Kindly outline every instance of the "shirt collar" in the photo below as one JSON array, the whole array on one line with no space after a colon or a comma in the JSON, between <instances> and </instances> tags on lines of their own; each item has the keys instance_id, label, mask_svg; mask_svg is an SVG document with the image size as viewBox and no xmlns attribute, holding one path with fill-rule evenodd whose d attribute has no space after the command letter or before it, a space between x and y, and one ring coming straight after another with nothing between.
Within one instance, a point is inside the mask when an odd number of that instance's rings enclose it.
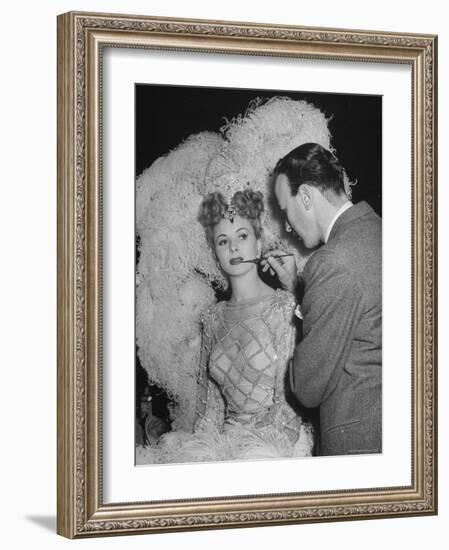
<instances>
[{"instance_id":1,"label":"shirt collar","mask_svg":"<svg viewBox=\"0 0 449 550\"><path fill-rule=\"evenodd\" d=\"M326 244L328 240L332 229L336 222L339 217L347 210L354 205L351 201L346 201L336 213L330 223L326 232L324 241Z\"/></svg>"}]
</instances>

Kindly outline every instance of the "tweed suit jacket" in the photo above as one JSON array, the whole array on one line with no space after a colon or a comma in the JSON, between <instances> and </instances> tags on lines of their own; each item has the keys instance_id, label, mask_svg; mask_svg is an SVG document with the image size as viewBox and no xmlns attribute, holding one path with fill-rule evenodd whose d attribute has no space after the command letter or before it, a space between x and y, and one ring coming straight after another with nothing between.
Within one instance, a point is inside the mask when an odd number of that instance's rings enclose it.
<instances>
[{"instance_id":1,"label":"tweed suit jacket","mask_svg":"<svg viewBox=\"0 0 449 550\"><path fill-rule=\"evenodd\" d=\"M290 370L290 385L293 392L305 407L319 407L321 444L318 454L323 455L378 453L382 451L382 277L381 220L366 202L361 202L346 210L336 221L329 236L328 242L315 252L307 262L304 272L304 296L302 304L303 324L303 339L296 348Z\"/></svg>"}]
</instances>

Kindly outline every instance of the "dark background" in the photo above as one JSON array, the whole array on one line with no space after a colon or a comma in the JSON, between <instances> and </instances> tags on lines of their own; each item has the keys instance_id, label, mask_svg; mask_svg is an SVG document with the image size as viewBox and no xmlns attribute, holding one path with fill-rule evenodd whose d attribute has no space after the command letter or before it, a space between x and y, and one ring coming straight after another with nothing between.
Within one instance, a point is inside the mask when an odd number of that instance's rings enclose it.
<instances>
[{"instance_id":1,"label":"dark background","mask_svg":"<svg viewBox=\"0 0 449 550\"><path fill-rule=\"evenodd\" d=\"M251 100L260 97L286 96L296 100L305 100L319 108L330 119L329 126L332 137L332 144L341 163L345 169L351 181L357 180L357 185L353 187L353 201L367 200L376 211L381 215L382 171L382 97L363 95L280 91L173 86L137 84L135 88L136 114L135 139L135 170L137 176L155 160L177 146L192 134L204 131L218 131L225 121L245 112Z\"/></svg>"},{"instance_id":2,"label":"dark background","mask_svg":"<svg viewBox=\"0 0 449 550\"><path fill-rule=\"evenodd\" d=\"M135 88L135 173L137 177L159 157L165 155L191 135L204 131L217 132L226 121L245 113L250 102L259 97L286 96L296 100L304 100L318 107L330 119L329 126L336 154L351 181L358 181L352 189L352 202L366 201L381 215L382 209L382 96L281 91L174 86L137 84ZM152 412L169 426L167 403L168 399L164 391L148 382L146 373L136 354L136 441L145 436L143 428L147 395L152 395ZM136 266L139 254L136 241Z\"/></svg>"}]
</instances>

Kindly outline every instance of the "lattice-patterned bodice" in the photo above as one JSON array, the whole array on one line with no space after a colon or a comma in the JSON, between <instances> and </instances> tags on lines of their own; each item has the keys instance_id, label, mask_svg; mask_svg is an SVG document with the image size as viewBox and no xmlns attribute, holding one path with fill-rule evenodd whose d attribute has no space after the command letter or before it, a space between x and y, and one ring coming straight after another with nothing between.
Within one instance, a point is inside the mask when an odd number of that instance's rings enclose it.
<instances>
[{"instance_id":1,"label":"lattice-patterned bodice","mask_svg":"<svg viewBox=\"0 0 449 550\"><path fill-rule=\"evenodd\" d=\"M238 303L224 302L215 305L206 315L205 328L208 334L209 349L208 354L208 375L220 390L226 406L225 417L226 422L254 423L259 421L273 405L276 399L276 392L283 388L286 359L292 350L291 344L294 332L292 324L293 304L291 296L283 291L277 291L267 296Z\"/></svg>"},{"instance_id":2,"label":"lattice-patterned bodice","mask_svg":"<svg viewBox=\"0 0 449 550\"><path fill-rule=\"evenodd\" d=\"M258 430L261 435L265 428L284 435L294 444L298 441L302 423L301 415L286 400L286 370L295 346L294 310L295 306L292 295L282 290L277 290L268 296L235 304L228 302L220 302L209 308L203 316L203 342L198 384L195 431L215 431L222 432L240 425Z\"/></svg>"},{"instance_id":3,"label":"lattice-patterned bodice","mask_svg":"<svg viewBox=\"0 0 449 550\"><path fill-rule=\"evenodd\" d=\"M258 299L235 304L224 302L217 312L216 321L212 327L212 347L209 368L210 375L220 387L227 405L227 418L240 422L265 410L272 405L277 372L277 356L274 345L273 312L269 306L272 305L273 295L262 300Z\"/></svg>"}]
</instances>

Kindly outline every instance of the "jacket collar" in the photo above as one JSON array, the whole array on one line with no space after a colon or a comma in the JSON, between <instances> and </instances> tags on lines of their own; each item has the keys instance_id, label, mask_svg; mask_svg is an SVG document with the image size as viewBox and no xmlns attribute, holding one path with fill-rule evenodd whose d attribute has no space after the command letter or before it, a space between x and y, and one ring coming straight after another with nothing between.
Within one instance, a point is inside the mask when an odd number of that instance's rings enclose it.
<instances>
[{"instance_id":1,"label":"jacket collar","mask_svg":"<svg viewBox=\"0 0 449 550\"><path fill-rule=\"evenodd\" d=\"M346 224L351 222L373 211L366 201L362 201L362 202L355 204L351 207L345 211L338 217L333 226L329 235L327 242L331 241L341 230Z\"/></svg>"},{"instance_id":2,"label":"jacket collar","mask_svg":"<svg viewBox=\"0 0 449 550\"><path fill-rule=\"evenodd\" d=\"M338 210L331 221L326 232L324 243L327 243L328 240L332 229L336 222L339 217L348 209L352 207L353 207L353 203L351 201L347 201Z\"/></svg>"}]
</instances>

